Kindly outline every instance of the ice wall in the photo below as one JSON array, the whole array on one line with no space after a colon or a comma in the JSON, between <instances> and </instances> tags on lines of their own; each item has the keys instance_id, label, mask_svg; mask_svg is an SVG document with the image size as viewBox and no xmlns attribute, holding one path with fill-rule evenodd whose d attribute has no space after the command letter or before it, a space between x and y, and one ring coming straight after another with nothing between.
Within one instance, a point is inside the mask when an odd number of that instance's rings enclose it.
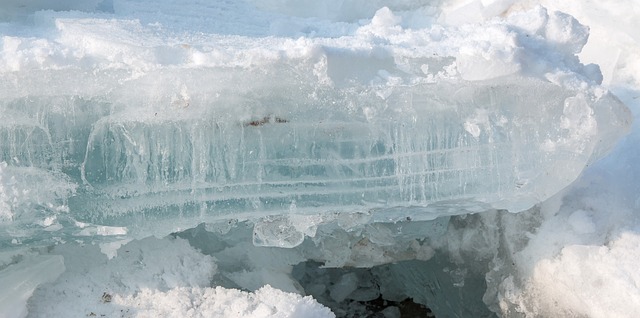
<instances>
[{"instance_id":1,"label":"ice wall","mask_svg":"<svg viewBox=\"0 0 640 318\"><path fill-rule=\"evenodd\" d=\"M172 27L126 18L133 13L152 20L146 9L113 3L124 17L111 19L80 13L36 12L34 25L51 31L45 35L3 37L0 143L2 199L1 226L6 241L51 233L79 236L89 233L128 234L136 237L165 234L216 219L264 219L258 229L268 236L282 226L299 239L264 244L295 246L331 213L369 213L376 220L394 221L407 216L425 220L492 209L525 210L559 191L577 178L583 168L605 153L629 127L628 110L615 97L598 87L598 66L580 64L576 56L586 40L588 31L569 16L537 8L501 21L457 28L437 25L414 29L388 8L379 9L371 20L353 23L326 37L254 37L197 33L178 36ZM284 219L284 225L271 220L278 215L319 217L319 221L307 225Z\"/></svg>"}]
</instances>

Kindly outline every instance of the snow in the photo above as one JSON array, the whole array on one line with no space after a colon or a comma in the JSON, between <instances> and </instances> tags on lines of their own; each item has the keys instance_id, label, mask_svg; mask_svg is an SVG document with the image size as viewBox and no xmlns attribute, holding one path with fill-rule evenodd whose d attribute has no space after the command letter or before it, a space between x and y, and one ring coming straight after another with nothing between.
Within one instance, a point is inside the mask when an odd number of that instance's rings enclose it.
<instances>
[{"instance_id":1,"label":"snow","mask_svg":"<svg viewBox=\"0 0 640 318\"><path fill-rule=\"evenodd\" d=\"M145 289L138 296L114 301L118 305L138 307L137 317L247 317L297 317L304 318L309 317L313 318L334 317L329 309L319 304L309 296L303 297L296 294L287 293L266 285L252 293L243 292L235 289L229 290L221 287L209 288L196 288L192 289L178 288L162 293Z\"/></svg>"},{"instance_id":2,"label":"snow","mask_svg":"<svg viewBox=\"0 0 640 318\"><path fill-rule=\"evenodd\" d=\"M639 194L638 175L638 128L637 123L639 91L637 73L633 73L640 65L637 58L638 44L631 17L638 13L640 8L636 2L621 3L609 1L563 2L541 1L542 5L569 13L590 27L589 41L580 55L582 61L600 64L603 74L603 81L632 111L636 120L632 130L609 156L588 169L580 180L547 204L547 218L526 248L521 252L522 262L527 263L524 287L510 290L504 305L509 302L516 304L517 311L544 316L630 317L640 309L637 286L637 255Z\"/></svg>"},{"instance_id":3,"label":"snow","mask_svg":"<svg viewBox=\"0 0 640 318\"><path fill-rule=\"evenodd\" d=\"M0 317L117 316L333 317L339 303L354 300L369 301L378 296L400 302L405 296L429 305L438 316L452 313L474 315L490 310L503 317L548 317L555 316L629 317L640 311L638 264L640 236L639 138L640 46L636 30L640 7L635 1L458 0L438 1L242 1L228 2L121 0L69 1L9 1L0 8ZM368 272L320 273L309 283L310 264L301 275L294 266L312 261L331 267L373 268ZM445 173L422 173L426 162ZM435 149L416 142L431 135ZM396 318L398 307L387 307L383 312ZM425 293L434 280L442 286ZM362 164L381 154L385 159Z\"/></svg>"},{"instance_id":4,"label":"snow","mask_svg":"<svg viewBox=\"0 0 640 318\"><path fill-rule=\"evenodd\" d=\"M62 256L56 255L28 255L32 253L25 253L26 255L15 253L11 259L11 263L7 264L7 255L0 255L2 262L2 267L7 267L0 272L0 281L5 286L5 290L0 296L0 314L4 317L22 317L27 315L27 302L30 298L34 290L41 284L53 281L62 273L66 270Z\"/></svg>"},{"instance_id":5,"label":"snow","mask_svg":"<svg viewBox=\"0 0 640 318\"><path fill-rule=\"evenodd\" d=\"M545 293L532 304L522 305L529 310L537 312L542 315L562 313L564 315L585 315L591 317L627 317L638 309L640 298L636 287L640 279L637 273L637 261L640 252L638 248L639 238L638 234L626 232L613 239L605 246L592 246L568 245L564 247L557 258L541 260L536 266L531 278L532 282L527 288L526 293Z\"/></svg>"},{"instance_id":6,"label":"snow","mask_svg":"<svg viewBox=\"0 0 640 318\"><path fill-rule=\"evenodd\" d=\"M217 270L213 259L198 252L182 239L164 239L148 238L124 244L120 247L118 255L108 260L96 246L88 245L73 246L61 245L56 248L64 257L67 269L54 284L44 286L36 291L30 300L29 315L35 317L57 316L76 317L95 316L160 317L333 317L331 311L311 298L285 292L267 285L259 288L253 293L219 287L208 287L211 278ZM15 277L23 277L22 273L10 273ZM6 316L21 316L5 311Z\"/></svg>"}]
</instances>

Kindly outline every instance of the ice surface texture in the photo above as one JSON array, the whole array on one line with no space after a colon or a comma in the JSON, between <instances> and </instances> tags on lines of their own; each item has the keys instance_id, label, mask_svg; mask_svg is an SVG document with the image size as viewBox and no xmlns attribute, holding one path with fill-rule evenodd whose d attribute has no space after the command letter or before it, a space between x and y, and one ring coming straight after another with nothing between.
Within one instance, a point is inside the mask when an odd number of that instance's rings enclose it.
<instances>
[{"instance_id":1,"label":"ice surface texture","mask_svg":"<svg viewBox=\"0 0 640 318\"><path fill-rule=\"evenodd\" d=\"M256 244L294 246L313 233L308 217L297 223L290 216L318 216L320 222L334 214L356 212L374 215L376 220L394 221L407 216L424 220L491 209L525 210L554 194L575 180L584 168L605 153L628 128L630 116L622 103L599 87L597 66L583 66L575 55L585 43L588 31L569 16L538 8L506 20L459 28L437 26L412 28L388 8L383 8L369 21L341 25L321 37L268 37L193 33L177 37L179 26L148 23L126 18L108 19L74 13L38 12L34 23L52 31L43 38L3 36L4 53L0 58L0 162L0 230L4 238L32 238L35 233L97 234L162 235L210 220L263 218L256 233L267 235ZM115 10L137 10L114 2ZM41 191L42 195L24 195L25 191ZM282 232L285 237L265 242Z\"/></svg>"}]
</instances>

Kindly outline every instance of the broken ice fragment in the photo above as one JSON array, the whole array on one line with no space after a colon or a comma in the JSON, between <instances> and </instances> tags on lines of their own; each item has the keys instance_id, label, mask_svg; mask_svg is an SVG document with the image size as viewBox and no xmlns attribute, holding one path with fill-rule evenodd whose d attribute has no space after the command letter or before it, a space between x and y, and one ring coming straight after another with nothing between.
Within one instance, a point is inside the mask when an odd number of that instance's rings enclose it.
<instances>
[{"instance_id":1,"label":"broken ice fragment","mask_svg":"<svg viewBox=\"0 0 640 318\"><path fill-rule=\"evenodd\" d=\"M298 231L288 218L284 217L270 217L259 222L254 226L253 239L254 246L269 246L286 247L290 248L301 244L304 239L304 234Z\"/></svg>"},{"instance_id":2,"label":"broken ice fragment","mask_svg":"<svg viewBox=\"0 0 640 318\"><path fill-rule=\"evenodd\" d=\"M347 296L356 290L358 286L358 279L355 273L349 273L343 275L335 284L330 287L330 291L329 293L332 299L337 302L341 302L347 298Z\"/></svg>"}]
</instances>

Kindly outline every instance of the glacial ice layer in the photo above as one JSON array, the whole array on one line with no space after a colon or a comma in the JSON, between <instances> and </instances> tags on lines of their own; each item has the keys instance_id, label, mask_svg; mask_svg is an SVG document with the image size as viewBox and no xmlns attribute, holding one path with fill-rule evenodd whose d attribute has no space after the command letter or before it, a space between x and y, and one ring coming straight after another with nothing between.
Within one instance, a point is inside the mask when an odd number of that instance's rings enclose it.
<instances>
[{"instance_id":1,"label":"glacial ice layer","mask_svg":"<svg viewBox=\"0 0 640 318\"><path fill-rule=\"evenodd\" d=\"M137 20L61 17L52 12L38 12L35 21L55 30L50 38L2 37L0 89L0 238L31 240L43 237L102 235L163 235L204 222L236 219L256 221L254 243L262 245L295 246L319 224L352 212L368 215L367 222L392 222L408 217L419 220L498 209L520 212L551 196L575 180L585 167L604 154L629 127L631 117L622 102L599 87L597 66L580 64L576 56L589 33L571 17L539 8L507 20L477 25L468 30L435 26L418 29L404 28L400 17L384 7L370 21L351 24L343 34L330 34L325 37L252 37L195 33L181 38L154 23L145 24ZM565 37L555 34L562 24L570 26Z\"/></svg>"}]
</instances>

